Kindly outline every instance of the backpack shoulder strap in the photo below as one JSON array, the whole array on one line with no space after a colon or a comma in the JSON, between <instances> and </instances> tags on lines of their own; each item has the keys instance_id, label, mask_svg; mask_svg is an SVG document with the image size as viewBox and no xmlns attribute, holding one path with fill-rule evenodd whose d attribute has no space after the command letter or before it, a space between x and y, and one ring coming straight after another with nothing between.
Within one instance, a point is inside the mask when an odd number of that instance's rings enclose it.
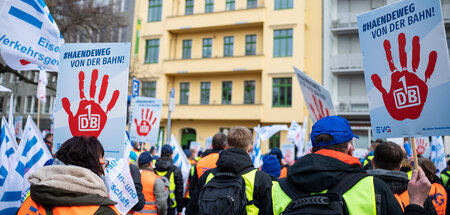
<instances>
[{"instance_id":1,"label":"backpack shoulder strap","mask_svg":"<svg viewBox=\"0 0 450 215\"><path fill-rule=\"evenodd\" d=\"M328 193L336 193L340 196L341 196L347 191L351 188L362 179L369 175L362 173L348 173L350 174L346 174L335 186L328 190Z\"/></svg>"}]
</instances>

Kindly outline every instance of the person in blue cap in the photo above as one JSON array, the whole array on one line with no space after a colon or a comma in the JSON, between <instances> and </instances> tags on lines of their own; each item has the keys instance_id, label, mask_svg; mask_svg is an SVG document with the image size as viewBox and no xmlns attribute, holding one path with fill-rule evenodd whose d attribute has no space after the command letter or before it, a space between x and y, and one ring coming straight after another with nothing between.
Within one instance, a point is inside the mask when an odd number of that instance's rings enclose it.
<instances>
[{"instance_id":1,"label":"person in blue cap","mask_svg":"<svg viewBox=\"0 0 450 215\"><path fill-rule=\"evenodd\" d=\"M173 153L172 146L165 144L161 149L161 157L156 161L155 166L155 173L162 177L166 177L170 183L169 188L170 192L168 200L169 204L167 215L181 214L183 206L183 198L184 188L182 174L180 168L173 165L172 155Z\"/></svg>"},{"instance_id":2,"label":"person in blue cap","mask_svg":"<svg viewBox=\"0 0 450 215\"><path fill-rule=\"evenodd\" d=\"M275 155L281 167L281 170L279 175L278 178L285 178L287 175L287 170L289 166L289 165L283 163L282 159L284 158L282 152L279 148L275 147L274 149L273 147L269 154L270 155Z\"/></svg>"},{"instance_id":3,"label":"person in blue cap","mask_svg":"<svg viewBox=\"0 0 450 215\"><path fill-rule=\"evenodd\" d=\"M352 142L353 138L358 138L352 131L349 122L344 118L337 116L329 116L321 119L313 125L310 137L313 146L312 153L302 157L293 165L288 169L287 178L280 179L279 182L274 182L272 190L271 214L279 214L291 210L299 210L295 206L302 202L294 201L299 198L306 196L329 192L342 196L344 204L343 213L352 215L379 214L384 215L399 214L403 214L403 212L389 188L379 179L372 176L367 176L362 168L359 159L352 156L354 149ZM313 212L311 214L317 214Z\"/></svg>"},{"instance_id":4,"label":"person in blue cap","mask_svg":"<svg viewBox=\"0 0 450 215\"><path fill-rule=\"evenodd\" d=\"M280 176L281 168L279 161L276 156L268 154L265 154L262 159L263 163L261 167L261 171L263 171L270 175L272 180L273 181L277 181Z\"/></svg>"}]
</instances>

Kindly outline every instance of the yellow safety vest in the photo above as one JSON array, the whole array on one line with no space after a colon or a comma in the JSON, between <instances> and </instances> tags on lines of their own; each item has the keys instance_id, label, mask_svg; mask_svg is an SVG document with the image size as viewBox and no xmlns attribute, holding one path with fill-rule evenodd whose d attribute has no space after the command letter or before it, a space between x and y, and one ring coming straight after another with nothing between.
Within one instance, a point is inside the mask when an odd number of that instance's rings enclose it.
<instances>
[{"instance_id":1,"label":"yellow safety vest","mask_svg":"<svg viewBox=\"0 0 450 215\"><path fill-rule=\"evenodd\" d=\"M443 182L445 188L449 187L448 180L449 182L450 175L450 171L448 170L446 171L441 173L441 175L440 175Z\"/></svg>"},{"instance_id":2,"label":"yellow safety vest","mask_svg":"<svg viewBox=\"0 0 450 215\"><path fill-rule=\"evenodd\" d=\"M172 208L176 208L177 204L175 196L175 189L176 185L175 184L174 174L173 170L168 178L170 183L169 186L169 198L173 203L171 207ZM167 171L163 171L163 172L155 170L155 171L158 175L162 177L166 175L167 173Z\"/></svg>"},{"instance_id":3,"label":"yellow safety vest","mask_svg":"<svg viewBox=\"0 0 450 215\"><path fill-rule=\"evenodd\" d=\"M369 161L370 163L373 159L374 155L371 155L367 156L368 157L364 160L363 167L364 167L369 164Z\"/></svg>"},{"instance_id":4,"label":"yellow safety vest","mask_svg":"<svg viewBox=\"0 0 450 215\"><path fill-rule=\"evenodd\" d=\"M257 169L254 169L240 176L243 177L246 187L246 197L248 202L254 201L253 200L254 188L255 180ZM259 212L259 208L258 208L253 204L246 206L247 215L257 215ZM205 184L209 182L214 176L212 173L210 173L207 178Z\"/></svg>"},{"instance_id":5,"label":"yellow safety vest","mask_svg":"<svg viewBox=\"0 0 450 215\"><path fill-rule=\"evenodd\" d=\"M362 179L351 188L342 195L344 199L350 215L376 215L376 203L374 185L372 176L367 176ZM284 211L291 202L293 200L283 191L278 182L273 182L272 191L273 214L278 215ZM320 192L320 193L324 193L328 191L327 190Z\"/></svg>"}]
</instances>

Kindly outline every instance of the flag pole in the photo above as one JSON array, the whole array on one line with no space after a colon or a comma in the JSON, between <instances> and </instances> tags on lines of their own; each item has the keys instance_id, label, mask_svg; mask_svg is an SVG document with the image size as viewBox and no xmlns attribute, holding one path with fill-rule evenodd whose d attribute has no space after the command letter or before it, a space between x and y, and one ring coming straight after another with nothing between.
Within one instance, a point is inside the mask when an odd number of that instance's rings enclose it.
<instances>
[{"instance_id":1,"label":"flag pole","mask_svg":"<svg viewBox=\"0 0 450 215\"><path fill-rule=\"evenodd\" d=\"M41 101L38 97L38 106L37 121L37 128L40 129L40 111Z\"/></svg>"},{"instance_id":2,"label":"flag pole","mask_svg":"<svg viewBox=\"0 0 450 215\"><path fill-rule=\"evenodd\" d=\"M409 141L411 144L412 149L413 153L414 161L414 170L416 170L417 172L418 168L418 161L416 147L415 143L414 138L408 137Z\"/></svg>"}]
</instances>

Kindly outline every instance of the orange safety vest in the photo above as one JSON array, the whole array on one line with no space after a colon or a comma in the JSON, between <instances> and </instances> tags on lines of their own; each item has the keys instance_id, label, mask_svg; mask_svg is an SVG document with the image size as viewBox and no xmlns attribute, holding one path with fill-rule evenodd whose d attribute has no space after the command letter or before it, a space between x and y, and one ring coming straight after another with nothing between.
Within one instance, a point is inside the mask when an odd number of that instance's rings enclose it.
<instances>
[{"instance_id":1,"label":"orange safety vest","mask_svg":"<svg viewBox=\"0 0 450 215\"><path fill-rule=\"evenodd\" d=\"M287 167L283 167L281 170L280 174L279 179L287 177Z\"/></svg>"},{"instance_id":2,"label":"orange safety vest","mask_svg":"<svg viewBox=\"0 0 450 215\"><path fill-rule=\"evenodd\" d=\"M219 157L219 153L212 153L202 158L197 162L196 169L198 177L199 179L203 174L203 173L210 169L215 168L216 168L216 163Z\"/></svg>"},{"instance_id":3,"label":"orange safety vest","mask_svg":"<svg viewBox=\"0 0 450 215\"><path fill-rule=\"evenodd\" d=\"M438 183L433 183L430 190L429 195L432 200L433 205L438 215L445 215L446 208L447 202L447 194L444 187ZM404 206L407 206L409 203L409 195L407 191L405 191L405 192L399 195L400 199Z\"/></svg>"},{"instance_id":4,"label":"orange safety vest","mask_svg":"<svg viewBox=\"0 0 450 215\"><path fill-rule=\"evenodd\" d=\"M158 215L156 202L156 198L154 194L154 187L156 179L160 177L159 176L153 172L148 170L143 170L141 174L141 180L143 188L142 192L143 192L145 199L146 202L144 207L141 211L133 213L138 215L143 214L151 214Z\"/></svg>"},{"instance_id":5,"label":"orange safety vest","mask_svg":"<svg viewBox=\"0 0 450 215\"><path fill-rule=\"evenodd\" d=\"M84 214L88 215L93 214L98 210L100 206L98 205L90 205L86 206L58 206L52 207L52 209L53 215L73 215ZM34 202L31 198L27 198L22 205L17 213L17 215L45 215L47 214L45 208L41 205ZM107 205L115 211L115 213L119 215L121 213L112 205Z\"/></svg>"},{"instance_id":6,"label":"orange safety vest","mask_svg":"<svg viewBox=\"0 0 450 215\"><path fill-rule=\"evenodd\" d=\"M401 198L398 194L394 194L394 196L398 202L401 207L401 208L404 213L404 206ZM407 192L406 190L405 192Z\"/></svg>"}]
</instances>

